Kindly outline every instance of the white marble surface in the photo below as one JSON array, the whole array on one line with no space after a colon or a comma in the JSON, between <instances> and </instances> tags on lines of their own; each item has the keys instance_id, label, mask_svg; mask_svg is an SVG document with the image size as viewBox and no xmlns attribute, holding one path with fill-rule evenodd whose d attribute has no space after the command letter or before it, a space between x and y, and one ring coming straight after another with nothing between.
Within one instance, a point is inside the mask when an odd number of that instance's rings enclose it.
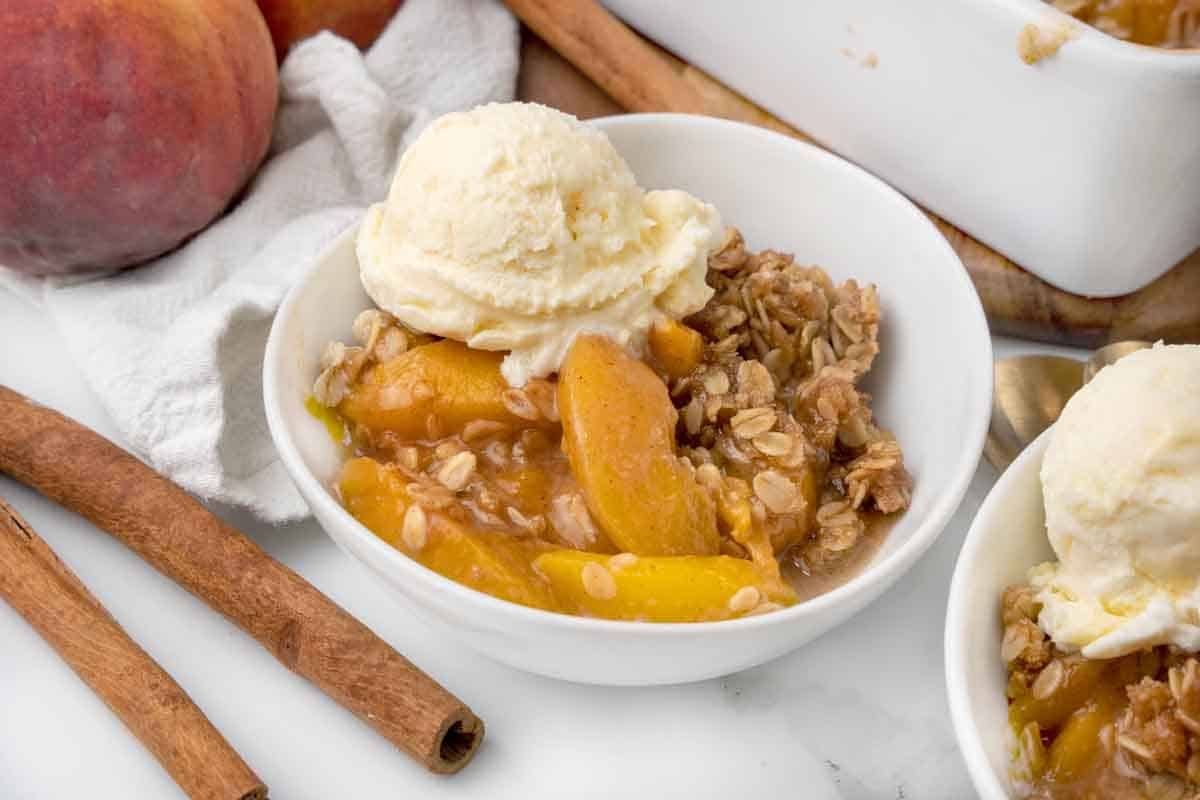
<instances>
[{"instance_id":1,"label":"white marble surface","mask_svg":"<svg viewBox=\"0 0 1200 800\"><path fill-rule=\"evenodd\" d=\"M522 674L483 659L414 622L310 523L275 529L228 515L267 550L311 581L468 702L488 723L488 736L475 762L453 779L432 778L327 698L279 665L250 639L104 534L2 476L0 492L16 506L134 637L179 681L270 787L275 798L392 797L464 798L735 797L957 800L974 796L949 727L942 672L942 627L949 580L965 531L996 473L983 462L960 509L937 544L898 585L849 623L790 656L746 673L691 686L637 690L582 687ZM183 797L174 784L101 703L12 610L0 603L0 799ZM0 292L0 381L113 437L112 423L75 374L62 344L43 318L16 298ZM997 339L997 356L1056 348Z\"/></svg>"}]
</instances>

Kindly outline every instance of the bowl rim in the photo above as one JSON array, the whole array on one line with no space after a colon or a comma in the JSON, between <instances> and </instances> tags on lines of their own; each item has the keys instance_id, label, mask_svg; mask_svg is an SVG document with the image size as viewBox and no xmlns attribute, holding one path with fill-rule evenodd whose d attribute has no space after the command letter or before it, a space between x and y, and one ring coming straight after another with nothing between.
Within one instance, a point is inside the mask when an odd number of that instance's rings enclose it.
<instances>
[{"instance_id":1,"label":"bowl rim","mask_svg":"<svg viewBox=\"0 0 1200 800\"><path fill-rule=\"evenodd\" d=\"M1027 446L1009 466L991 488L975 514L956 562L948 595L944 636L944 671L951 720L957 742L976 790L986 800L1006 800L1009 794L1001 778L996 775L983 745L983 738L976 720L967 680L969 656L965 644L970 623L966 613L972 588L968 582L968 573L984 553L990 530L997 529L992 520L1011 492L1011 486L1031 468L1039 468L1054 429L1053 424Z\"/></svg>"},{"instance_id":2,"label":"bowl rim","mask_svg":"<svg viewBox=\"0 0 1200 800\"><path fill-rule=\"evenodd\" d=\"M374 535L339 504L305 464L283 418L279 372L284 355L283 332L291 323L293 310L303 289L327 264L328 255L356 232L357 223L336 239L289 290L273 321L264 357L263 392L269 429L283 464L309 504L317 518L332 517L373 557L453 598L455 602L512 620L565 630L638 637L685 637L733 633L785 624L800 618L818 616L878 587L886 587L911 567L937 539L964 497L979 460L987 430L992 394L992 369L980 369L981 378L966 389L975 408L953 469L953 479L940 487L932 506L905 543L879 561L874 561L847 582L826 593L769 614L709 622L665 623L596 619L533 608L504 600L458 583L425 567ZM804 157L824 162L899 204L913 221L913 229L932 234L952 265L959 266L945 277L970 306L971 323L961 339L976 351L970 360L992 365L992 344L982 304L960 259L936 227L912 202L882 180L858 166L816 146L779 133L744 123L700 115L672 113L635 113L602 117L587 121L603 130L644 127L670 129L703 127L793 149Z\"/></svg>"}]
</instances>

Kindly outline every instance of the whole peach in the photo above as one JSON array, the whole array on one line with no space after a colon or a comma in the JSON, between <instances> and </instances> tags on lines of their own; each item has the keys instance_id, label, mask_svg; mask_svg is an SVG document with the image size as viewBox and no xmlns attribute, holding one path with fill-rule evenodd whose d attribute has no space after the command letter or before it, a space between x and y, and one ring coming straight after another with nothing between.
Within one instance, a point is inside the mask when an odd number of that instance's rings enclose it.
<instances>
[{"instance_id":1,"label":"whole peach","mask_svg":"<svg viewBox=\"0 0 1200 800\"><path fill-rule=\"evenodd\" d=\"M133 265L170 250L217 218L253 174L268 149L278 94L276 64L268 29L253 0L25 0L0 3L0 230L0 264L37 275Z\"/></svg>"},{"instance_id":2,"label":"whole peach","mask_svg":"<svg viewBox=\"0 0 1200 800\"><path fill-rule=\"evenodd\" d=\"M353 42L361 49L368 48L382 31L403 0L257 0L271 32L279 59L282 60L292 45L323 30L329 30Z\"/></svg>"}]
</instances>

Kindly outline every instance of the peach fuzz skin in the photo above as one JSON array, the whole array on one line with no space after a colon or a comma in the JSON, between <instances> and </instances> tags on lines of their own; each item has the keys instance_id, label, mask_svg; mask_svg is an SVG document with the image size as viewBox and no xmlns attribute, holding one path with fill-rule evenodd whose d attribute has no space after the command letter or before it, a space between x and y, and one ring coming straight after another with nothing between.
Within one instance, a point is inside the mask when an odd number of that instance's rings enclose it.
<instances>
[{"instance_id":1,"label":"peach fuzz skin","mask_svg":"<svg viewBox=\"0 0 1200 800\"><path fill-rule=\"evenodd\" d=\"M277 102L277 67L267 26L252 0L176 0L148 3L137 0L29 0L0 7L0 160L0 263L34 275L117 268L139 263L173 248L216 218L251 178L268 149Z\"/></svg>"}]
</instances>

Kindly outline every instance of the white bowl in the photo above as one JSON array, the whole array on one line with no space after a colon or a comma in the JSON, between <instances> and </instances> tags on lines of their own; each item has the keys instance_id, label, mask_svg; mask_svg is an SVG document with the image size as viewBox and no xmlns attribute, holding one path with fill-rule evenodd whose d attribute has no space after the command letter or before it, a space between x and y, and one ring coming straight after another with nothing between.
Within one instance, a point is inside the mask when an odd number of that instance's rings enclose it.
<instances>
[{"instance_id":1,"label":"white bowl","mask_svg":"<svg viewBox=\"0 0 1200 800\"><path fill-rule=\"evenodd\" d=\"M342 548L385 582L421 616L443 623L447 632L493 658L525 670L575 681L616 685L648 685L695 681L755 666L791 650L846 620L883 592L931 546L958 505L978 461L989 415L992 367L990 340L980 304L964 269L944 239L909 201L866 172L821 150L754 127L709 118L678 115L630 115L597 121L646 187L683 188L717 205L727 223L739 225L750 246L796 252L802 261L824 265L835 279L854 278L877 283L883 304L882 353L868 383L880 421L896 433L916 482L912 503L869 566L860 575L830 593L787 610L740 620L693 624L650 624L598 620L550 613L505 602L445 579L390 547L354 520L327 489L339 466L339 453L322 426L304 410L322 347L329 339L348 339L353 318L370 304L359 283L352 233L347 233L291 292L275 319L266 353L264 394L271 431L284 463L321 525Z\"/></svg>"},{"instance_id":2,"label":"white bowl","mask_svg":"<svg viewBox=\"0 0 1200 800\"><path fill-rule=\"evenodd\" d=\"M945 669L952 720L959 746L977 791L983 800L1003 800L1011 795L1009 772L1013 740L1009 733L1006 691L1007 678L1000 654L1002 627L999 616L1001 594L1008 585L1025 582L1029 568L1055 557L1046 537L1040 467L1051 434L1048 429L1007 468L979 509L962 547L951 583L945 634Z\"/></svg>"},{"instance_id":3,"label":"white bowl","mask_svg":"<svg viewBox=\"0 0 1200 800\"><path fill-rule=\"evenodd\" d=\"M650 36L838 152L892 183L911 197L1052 284L1077 294L1115 296L1147 285L1200 245L1200 51L1168 51L1121 42L1065 15L1040 0L814 0L803 2L730 3L725 0L604 0L609 7ZM1047 30L1069 26L1074 36L1054 55L1030 67L1018 57L1017 36L1030 23Z\"/></svg>"}]
</instances>

